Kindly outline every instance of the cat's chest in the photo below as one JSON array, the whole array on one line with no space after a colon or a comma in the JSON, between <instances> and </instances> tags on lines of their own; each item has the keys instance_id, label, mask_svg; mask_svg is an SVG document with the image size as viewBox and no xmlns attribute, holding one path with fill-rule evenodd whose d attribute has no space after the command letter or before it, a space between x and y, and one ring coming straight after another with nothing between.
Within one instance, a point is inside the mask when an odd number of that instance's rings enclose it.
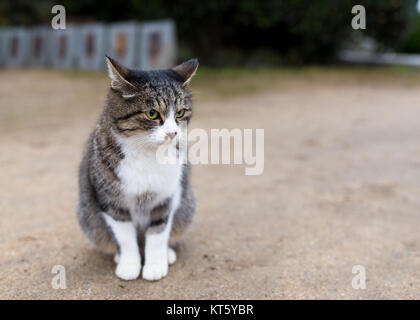
<instances>
[{"instance_id":1,"label":"cat's chest","mask_svg":"<svg viewBox=\"0 0 420 320\"><path fill-rule=\"evenodd\" d=\"M157 202L166 198L171 197L180 186L180 182L182 174L182 165L176 164L160 164L152 157L139 155L133 156L129 155L122 159L117 169L117 174L121 183L121 191L125 199L137 198L144 194L155 194L155 201Z\"/></svg>"}]
</instances>

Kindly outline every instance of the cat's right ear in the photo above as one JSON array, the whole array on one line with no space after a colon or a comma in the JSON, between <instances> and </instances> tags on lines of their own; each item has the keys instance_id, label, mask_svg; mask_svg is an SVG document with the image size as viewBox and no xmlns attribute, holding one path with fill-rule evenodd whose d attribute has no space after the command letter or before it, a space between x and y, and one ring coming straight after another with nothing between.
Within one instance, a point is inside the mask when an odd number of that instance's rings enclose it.
<instances>
[{"instance_id":1,"label":"cat's right ear","mask_svg":"<svg viewBox=\"0 0 420 320\"><path fill-rule=\"evenodd\" d=\"M118 63L113 59L105 55L106 58L108 73L111 80L111 88L124 93L132 90L132 89L136 87L127 80L129 76L130 72L128 69Z\"/></svg>"},{"instance_id":2,"label":"cat's right ear","mask_svg":"<svg viewBox=\"0 0 420 320\"><path fill-rule=\"evenodd\" d=\"M183 87L187 86L192 78L195 74L197 70L199 63L197 59L191 59L171 69L173 71L176 73L177 77L181 82Z\"/></svg>"}]
</instances>

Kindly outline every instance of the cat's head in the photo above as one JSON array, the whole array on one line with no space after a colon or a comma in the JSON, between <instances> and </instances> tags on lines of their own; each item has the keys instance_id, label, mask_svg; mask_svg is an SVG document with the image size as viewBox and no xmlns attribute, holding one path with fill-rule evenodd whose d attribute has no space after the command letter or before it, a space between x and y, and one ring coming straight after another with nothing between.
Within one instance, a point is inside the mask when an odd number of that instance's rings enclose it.
<instances>
[{"instance_id":1,"label":"cat's head","mask_svg":"<svg viewBox=\"0 0 420 320\"><path fill-rule=\"evenodd\" d=\"M187 89L188 84L198 68L198 60L193 58L171 69L148 71L131 70L121 65L107 56L108 73L111 80L111 85L105 111L105 115L112 129L119 137L133 139L145 147L157 147L163 144L170 143L182 133L181 127L190 121L192 114L192 104L191 95Z\"/></svg>"}]
</instances>

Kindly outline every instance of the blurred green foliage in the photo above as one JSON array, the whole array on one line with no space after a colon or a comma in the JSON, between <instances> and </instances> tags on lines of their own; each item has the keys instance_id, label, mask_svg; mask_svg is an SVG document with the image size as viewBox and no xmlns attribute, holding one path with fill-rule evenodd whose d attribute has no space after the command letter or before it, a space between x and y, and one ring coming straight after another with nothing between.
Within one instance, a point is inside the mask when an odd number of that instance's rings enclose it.
<instances>
[{"instance_id":1,"label":"blurred green foliage","mask_svg":"<svg viewBox=\"0 0 420 320\"><path fill-rule=\"evenodd\" d=\"M400 49L400 51L408 53L420 53L420 15L418 15L416 21L416 25L413 31L409 34L407 38L404 42Z\"/></svg>"},{"instance_id":2,"label":"blurred green foliage","mask_svg":"<svg viewBox=\"0 0 420 320\"><path fill-rule=\"evenodd\" d=\"M86 21L99 20L103 21L142 20L173 18L177 24L179 41L181 45L179 53L181 59L192 56L199 56L201 61L213 65L260 65L288 63L299 64L317 62L331 62L340 45L347 40L351 33L352 7L358 3L366 7L367 29L358 31L373 37L382 45L392 48L399 47L416 18L416 0L251 0L209 0L205 1L187 0L168 1L158 0L151 1L139 0L61 0L60 3L66 7L68 21ZM51 17L50 9L55 2L48 0L29 1L25 0L1 0L0 5L0 24L7 24L48 22Z\"/></svg>"}]
</instances>

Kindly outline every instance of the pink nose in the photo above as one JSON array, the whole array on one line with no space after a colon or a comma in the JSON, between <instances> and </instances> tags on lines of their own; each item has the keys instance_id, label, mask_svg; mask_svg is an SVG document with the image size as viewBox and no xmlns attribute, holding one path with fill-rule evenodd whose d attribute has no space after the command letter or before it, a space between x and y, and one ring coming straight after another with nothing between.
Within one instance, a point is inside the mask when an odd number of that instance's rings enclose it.
<instances>
[{"instance_id":1,"label":"pink nose","mask_svg":"<svg viewBox=\"0 0 420 320\"><path fill-rule=\"evenodd\" d=\"M165 134L171 139L173 139L177 134L177 132L170 132Z\"/></svg>"}]
</instances>

